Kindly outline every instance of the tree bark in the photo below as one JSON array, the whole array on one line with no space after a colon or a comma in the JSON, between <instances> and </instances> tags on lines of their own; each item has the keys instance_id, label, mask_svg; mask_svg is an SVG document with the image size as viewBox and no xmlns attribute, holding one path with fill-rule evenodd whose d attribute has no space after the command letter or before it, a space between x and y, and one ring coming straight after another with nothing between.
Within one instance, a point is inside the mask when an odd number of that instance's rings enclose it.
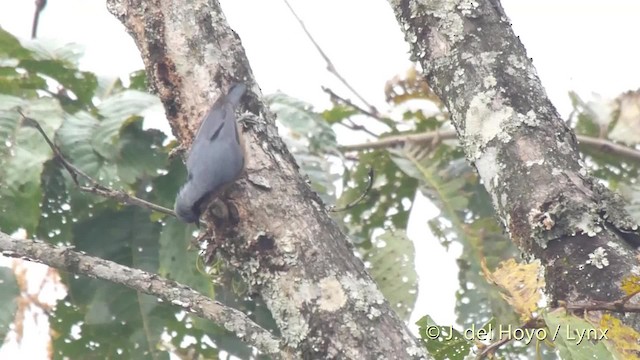
<instances>
[{"instance_id":1,"label":"tree bark","mask_svg":"<svg viewBox=\"0 0 640 360\"><path fill-rule=\"evenodd\" d=\"M23 240L15 239L8 235L0 232L0 248L3 256L27 259L37 262L68 272L108 281L128 287L134 290L154 296L166 302L176 306L180 306L183 310L219 324L243 340L275 358L287 359L292 357L286 351L282 351L283 345L278 338L249 319L247 315L235 309L228 307L201 294L187 286L151 273L121 265L112 261L90 256L73 250L67 247L53 246L43 241Z\"/></svg>"},{"instance_id":2,"label":"tree bark","mask_svg":"<svg viewBox=\"0 0 640 360\"><path fill-rule=\"evenodd\" d=\"M354 256L349 241L330 218L319 197L312 192L299 172L296 163L277 134L273 116L264 104L239 38L229 27L217 1L168 1L108 0L108 9L125 25L141 52L151 89L160 96L174 133L181 143L188 146L199 124L198 120L216 97L225 92L231 82L244 81L251 90L243 109L256 116L256 124L243 134L248 144L247 174L230 189L226 203L236 215L233 220L218 221L207 241L210 251L217 251L265 301L292 353L299 358L407 359L424 357L424 351L390 307L366 271L361 261Z\"/></svg>"},{"instance_id":3,"label":"tree bark","mask_svg":"<svg viewBox=\"0 0 640 360\"><path fill-rule=\"evenodd\" d=\"M625 276L637 273L639 263L635 247L638 243L638 228L625 211L621 199L591 177L579 154L575 135L562 120L546 95L534 68L521 43L514 33L498 0L453 1L389 0L411 48L412 59L420 63L430 85L447 107L469 161L476 167L486 189L492 197L494 208L512 240L528 258L540 258L545 268L547 291L553 301L614 300L625 297L620 284ZM640 329L637 315L626 318L636 330Z\"/></svg>"}]
</instances>

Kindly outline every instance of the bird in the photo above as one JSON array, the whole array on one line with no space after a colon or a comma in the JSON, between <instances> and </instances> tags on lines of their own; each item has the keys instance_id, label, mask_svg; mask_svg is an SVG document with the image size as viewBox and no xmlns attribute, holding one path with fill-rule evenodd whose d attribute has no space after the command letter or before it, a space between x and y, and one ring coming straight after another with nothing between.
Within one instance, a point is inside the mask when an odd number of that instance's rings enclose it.
<instances>
[{"instance_id":1,"label":"bird","mask_svg":"<svg viewBox=\"0 0 640 360\"><path fill-rule=\"evenodd\" d=\"M174 211L178 219L186 223L194 223L199 227L199 217L212 198L216 197L229 185L240 177L245 167L245 148L243 139L235 113L238 106L247 89L246 85L239 83L233 83L227 94L219 97L214 103L202 121L199 129L196 134L186 160L187 176L187 181L180 189L177 195L174 207Z\"/></svg>"}]
</instances>

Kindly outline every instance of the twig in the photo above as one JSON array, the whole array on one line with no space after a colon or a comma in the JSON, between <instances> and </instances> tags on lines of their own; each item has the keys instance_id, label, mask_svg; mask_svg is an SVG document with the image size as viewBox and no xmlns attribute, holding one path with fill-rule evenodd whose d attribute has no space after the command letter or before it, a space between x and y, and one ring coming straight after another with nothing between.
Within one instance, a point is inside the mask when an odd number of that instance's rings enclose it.
<instances>
[{"instance_id":1,"label":"twig","mask_svg":"<svg viewBox=\"0 0 640 360\"><path fill-rule=\"evenodd\" d=\"M627 295L618 301L620 305L622 305L624 306L629 300L635 296L640 293L640 290L636 290Z\"/></svg>"},{"instance_id":2,"label":"twig","mask_svg":"<svg viewBox=\"0 0 640 360\"><path fill-rule=\"evenodd\" d=\"M336 209L333 205L329 210L331 212L340 212L348 210L358 205L364 199L371 189L373 185L374 179L374 171L371 167L368 172L368 177L369 177L367 186L357 199L346 205L345 207Z\"/></svg>"},{"instance_id":3,"label":"twig","mask_svg":"<svg viewBox=\"0 0 640 360\"><path fill-rule=\"evenodd\" d=\"M640 305L626 303L630 298L636 295L640 292L635 292L626 296L619 300L608 302L599 301L581 302L575 302L571 303L563 301L559 302L559 306L567 310L574 311L580 311L584 312L591 311L606 311L622 313L636 313L640 312ZM481 360L489 354L495 352L499 347L512 340L512 337L508 336L486 346L477 356L477 360ZM543 326L538 319L535 318L530 320L521 327L525 328L539 328Z\"/></svg>"},{"instance_id":4,"label":"twig","mask_svg":"<svg viewBox=\"0 0 640 360\"><path fill-rule=\"evenodd\" d=\"M580 302L568 303L564 302L559 305L567 310L576 311L608 311L622 313L636 313L640 312L640 305L634 304L626 304L626 297L618 301L606 302L595 301L587 302Z\"/></svg>"},{"instance_id":5,"label":"twig","mask_svg":"<svg viewBox=\"0 0 640 360\"><path fill-rule=\"evenodd\" d=\"M140 292L154 296L166 302L180 307L186 311L221 325L249 344L274 357L285 358L288 351L279 339L250 319L242 312L222 304L184 285L157 275L134 268L127 267L114 262L76 252L67 247L57 247L42 241L34 241L13 239L7 234L0 232L0 250L2 255L42 263L60 270L108 281L119 284Z\"/></svg>"},{"instance_id":6,"label":"twig","mask_svg":"<svg viewBox=\"0 0 640 360\"><path fill-rule=\"evenodd\" d=\"M434 131L415 134L391 136L384 137L379 140L365 143L350 145L344 145L339 147L339 150L346 152L353 151L360 151L364 150L388 148L408 143L423 143L432 142L436 139L444 140L455 139L457 138L455 131Z\"/></svg>"},{"instance_id":7,"label":"twig","mask_svg":"<svg viewBox=\"0 0 640 360\"><path fill-rule=\"evenodd\" d=\"M498 348L514 339L514 337L510 336L505 336L481 349L481 352L477 355L476 360L480 360L483 359L490 354L493 354ZM521 326L521 328L542 328L546 326L546 324L537 318L533 318L528 321Z\"/></svg>"},{"instance_id":8,"label":"twig","mask_svg":"<svg viewBox=\"0 0 640 360\"><path fill-rule=\"evenodd\" d=\"M350 119L347 118L346 120L350 123L338 122L337 124L341 125L351 130L358 131L363 131L372 136L378 139L379 135L374 133L366 128L365 126L357 124Z\"/></svg>"},{"instance_id":9,"label":"twig","mask_svg":"<svg viewBox=\"0 0 640 360\"><path fill-rule=\"evenodd\" d=\"M374 112L377 112L374 107L363 98L346 80L338 71L330 59L325 53L307 29L304 23L291 6L287 0L283 0L293 15L299 23L301 27L309 39L313 44L325 61L327 65L327 70L335 76L363 103L370 109Z\"/></svg>"},{"instance_id":10,"label":"twig","mask_svg":"<svg viewBox=\"0 0 640 360\"><path fill-rule=\"evenodd\" d=\"M476 360L481 360L488 356L489 354L493 354L496 351L503 345L507 343L513 339L509 336L505 336L483 348L481 352L477 355Z\"/></svg>"},{"instance_id":11,"label":"twig","mask_svg":"<svg viewBox=\"0 0 640 360\"><path fill-rule=\"evenodd\" d=\"M634 149L623 145L621 145L605 139L596 138L580 135L576 135L579 142L579 145L587 147L592 147L604 152L619 155L640 162L640 151Z\"/></svg>"},{"instance_id":12,"label":"twig","mask_svg":"<svg viewBox=\"0 0 640 360\"><path fill-rule=\"evenodd\" d=\"M438 137L441 140L448 140L457 138L456 132L452 130L450 131L436 131L406 135L388 136L376 141L358 144L340 146L339 150L346 152L353 151L359 151L373 149L389 148L409 142L422 143L431 142ZM584 149L595 148L601 151L622 156L635 161L640 162L640 151L610 141L605 139L600 139L582 135L576 135L580 147Z\"/></svg>"},{"instance_id":13,"label":"twig","mask_svg":"<svg viewBox=\"0 0 640 360\"><path fill-rule=\"evenodd\" d=\"M37 37L37 30L39 22L39 17L41 13L44 9L47 3L47 0L36 0L35 3L36 6L33 19L32 26L31 38L34 39Z\"/></svg>"},{"instance_id":14,"label":"twig","mask_svg":"<svg viewBox=\"0 0 640 360\"><path fill-rule=\"evenodd\" d=\"M388 126L387 121L377 112L372 112L365 109L355 104L351 101L337 94L330 89L326 87L322 87L322 90L329 95L331 99L335 101L351 107L361 113L369 116L375 119ZM376 134L370 133L372 135L377 136Z\"/></svg>"},{"instance_id":15,"label":"twig","mask_svg":"<svg viewBox=\"0 0 640 360\"><path fill-rule=\"evenodd\" d=\"M58 146L53 143L46 134L37 120L27 117L18 109L18 113L22 116L24 125L35 127L43 137L54 153L55 157L63 166L69 174L77 187L82 191L113 199L119 202L131 205L135 205L141 207L169 215L175 216L173 210L160 206L126 193L124 191L112 189L101 184L71 163L65 158ZM85 186L79 183L78 176L83 178L91 185Z\"/></svg>"}]
</instances>

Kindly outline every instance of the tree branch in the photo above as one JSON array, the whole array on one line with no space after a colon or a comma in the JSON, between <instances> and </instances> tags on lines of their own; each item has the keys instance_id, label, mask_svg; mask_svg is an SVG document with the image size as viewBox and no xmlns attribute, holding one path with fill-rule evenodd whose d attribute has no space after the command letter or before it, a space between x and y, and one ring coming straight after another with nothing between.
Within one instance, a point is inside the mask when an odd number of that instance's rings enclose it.
<instances>
[{"instance_id":1,"label":"tree branch","mask_svg":"<svg viewBox=\"0 0 640 360\"><path fill-rule=\"evenodd\" d=\"M359 112L372 118L377 120L388 127L391 128L388 124L388 120L385 120L377 111L373 112L365 109L355 104L351 101L337 94L329 88L325 87L322 87L322 90L329 95L332 101L335 101L351 107ZM353 130L362 130L375 137L380 136L370 131L364 126L354 124L357 128Z\"/></svg>"},{"instance_id":2,"label":"tree branch","mask_svg":"<svg viewBox=\"0 0 640 360\"><path fill-rule=\"evenodd\" d=\"M46 134L37 120L27 117L19 109L18 112L22 117L23 125L35 127L53 151L55 157L63 166L68 173L75 184L81 191L91 193L103 197L113 199L121 203L138 206L169 215L176 216L173 210L161 206L144 200L120 190L115 190L101 184L90 176L67 160L59 148ZM89 186L81 185L78 179L80 177L89 182Z\"/></svg>"},{"instance_id":3,"label":"tree branch","mask_svg":"<svg viewBox=\"0 0 640 360\"><path fill-rule=\"evenodd\" d=\"M63 271L109 281L152 296L179 307L188 312L214 322L236 335L240 339L257 348L264 353L277 358L290 358L290 354L281 341L238 310L228 307L201 294L187 286L151 273L121 265L114 262L83 254L64 247L56 247L42 241L22 240L15 239L4 233L0 232L0 251L4 256L24 259L48 265Z\"/></svg>"},{"instance_id":4,"label":"tree branch","mask_svg":"<svg viewBox=\"0 0 640 360\"><path fill-rule=\"evenodd\" d=\"M339 146L340 150L346 152L388 148L408 143L426 143L434 141L434 139L446 140L457 139L456 131L450 130L440 132L436 131L414 134L389 136L383 137L378 140L364 143ZM580 147L584 150L589 149L596 150L623 157L636 162L640 162L640 151L608 140L581 135L576 135Z\"/></svg>"},{"instance_id":5,"label":"tree branch","mask_svg":"<svg viewBox=\"0 0 640 360\"><path fill-rule=\"evenodd\" d=\"M287 0L283 0L293 15L299 23L301 27L309 39L325 61L327 65L327 70L335 76L363 103L374 112L378 111L358 93L346 80L337 70L331 60L326 54L315 40L311 34L307 29L304 23L297 14L291 6Z\"/></svg>"},{"instance_id":6,"label":"tree branch","mask_svg":"<svg viewBox=\"0 0 640 360\"><path fill-rule=\"evenodd\" d=\"M295 353L297 358L377 358L382 354L391 358L417 359L425 356L425 352L387 301L350 247L351 242L330 217L321 199L311 190L294 159L277 133L274 116L265 105L238 35L229 27L218 1L205 0L146 2L144 7L137 0L107 0L107 7L125 26L140 50L151 89L159 95L174 133L181 143L190 144L199 117L211 103L211 97L232 82L243 81L249 88L240 109L255 116L255 123L240 134L247 144L247 171L252 177L261 179L260 185L242 178L229 188L225 201L236 216L221 220L205 213L202 220L213 222L212 232L216 239L225 239L224 243L211 241L204 244L207 253L216 244L218 255L240 274L253 291L261 296L278 326L283 340Z\"/></svg>"},{"instance_id":7,"label":"tree branch","mask_svg":"<svg viewBox=\"0 0 640 360\"><path fill-rule=\"evenodd\" d=\"M430 0L388 0L410 45L412 57L420 64L429 85L446 106L468 159L477 170L483 185L491 196L495 211L514 244L527 256L540 259L544 269L547 295L554 301L606 301L626 295L620 287L622 277L640 266L640 260L635 255L635 244L640 238L637 224L625 209L623 200L587 173L581 158L575 134L560 117L547 95L521 41L516 37L498 0L478 0L464 6L434 7ZM638 159L634 151L600 140L580 138L581 142ZM622 320L640 330L640 316L631 313ZM557 220L547 224L540 222L540 213ZM607 261L604 267L589 260L595 258Z\"/></svg>"}]
</instances>

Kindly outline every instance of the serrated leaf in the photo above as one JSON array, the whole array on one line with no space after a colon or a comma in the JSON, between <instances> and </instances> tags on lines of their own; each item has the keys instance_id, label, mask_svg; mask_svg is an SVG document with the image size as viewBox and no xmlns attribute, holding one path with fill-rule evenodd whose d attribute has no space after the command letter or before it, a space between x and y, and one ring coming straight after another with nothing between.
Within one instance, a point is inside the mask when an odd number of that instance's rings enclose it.
<instances>
[{"instance_id":1,"label":"serrated leaf","mask_svg":"<svg viewBox=\"0 0 640 360\"><path fill-rule=\"evenodd\" d=\"M113 101L105 101L99 109L107 115L101 121L86 112L82 111L72 115L67 115L63 124L57 134L57 139L63 152L77 167L104 184L116 185L131 184L138 178L144 175L156 174L156 170L166 162L166 155L154 149L159 149L165 136L156 130L141 131L141 119L137 115L155 102L149 96L136 92L128 91L117 95ZM120 95L131 95L144 103L135 105Z\"/></svg>"},{"instance_id":2,"label":"serrated leaf","mask_svg":"<svg viewBox=\"0 0 640 360\"><path fill-rule=\"evenodd\" d=\"M413 243L407 236L405 231L401 230L388 231L377 238L376 242L372 248L365 252L363 259L371 264L369 271L384 295L400 318L407 320L410 316L417 297L418 280L414 262L415 256L415 249Z\"/></svg>"},{"instance_id":3,"label":"serrated leaf","mask_svg":"<svg viewBox=\"0 0 640 360\"><path fill-rule=\"evenodd\" d=\"M67 113L62 126L57 133L56 139L64 155L76 166L93 178L105 184L118 184L117 169L114 163L116 159L117 153L113 143L114 139L97 138L94 134L100 125L100 121L86 112L82 111L72 115ZM98 152L94 146L96 142L103 153ZM105 150L111 146L111 151ZM103 146L98 144L107 143Z\"/></svg>"},{"instance_id":4,"label":"serrated leaf","mask_svg":"<svg viewBox=\"0 0 640 360\"><path fill-rule=\"evenodd\" d=\"M420 147L406 147L401 149L393 149L389 150L392 159L404 173L420 181L421 185L420 190L451 219L457 219L456 212L464 210L468 206L468 202L466 192L463 188L469 180L463 177L448 177L445 172L440 169L441 160L435 156L427 158Z\"/></svg>"}]
</instances>

